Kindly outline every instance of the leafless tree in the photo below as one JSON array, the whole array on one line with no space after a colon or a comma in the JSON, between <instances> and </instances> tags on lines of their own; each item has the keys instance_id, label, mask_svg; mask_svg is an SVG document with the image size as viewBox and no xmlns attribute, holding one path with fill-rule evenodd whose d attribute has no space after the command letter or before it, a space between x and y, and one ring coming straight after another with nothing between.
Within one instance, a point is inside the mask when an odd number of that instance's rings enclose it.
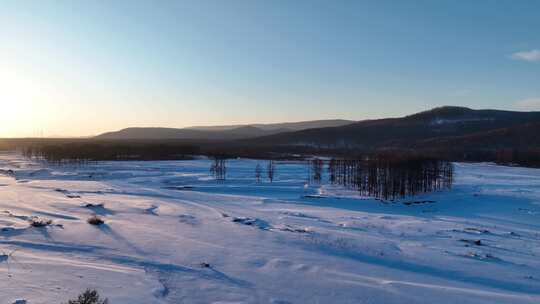
<instances>
[{"instance_id":1,"label":"leafless tree","mask_svg":"<svg viewBox=\"0 0 540 304\"><path fill-rule=\"evenodd\" d=\"M275 173L275 165L274 160L270 160L267 167L267 174L270 182L273 182Z\"/></svg>"},{"instance_id":2,"label":"leafless tree","mask_svg":"<svg viewBox=\"0 0 540 304\"><path fill-rule=\"evenodd\" d=\"M451 188L453 181L453 166L450 162L425 158L405 158L384 156L386 157L374 157L370 159L334 159L329 162L328 169L331 183L340 185L351 188L356 188L361 194L387 200L393 200L422 193L435 191ZM312 164L313 178L316 180L317 173L316 164Z\"/></svg>"},{"instance_id":3,"label":"leafless tree","mask_svg":"<svg viewBox=\"0 0 540 304\"><path fill-rule=\"evenodd\" d=\"M324 161L320 159L317 158L312 160L308 163L309 167L310 177L310 182L319 184L322 180L322 175L324 163Z\"/></svg>"},{"instance_id":4,"label":"leafless tree","mask_svg":"<svg viewBox=\"0 0 540 304\"><path fill-rule=\"evenodd\" d=\"M222 157L214 157L214 159L210 169L210 171L213 175L216 180L225 180L226 178L226 159Z\"/></svg>"},{"instance_id":5,"label":"leafless tree","mask_svg":"<svg viewBox=\"0 0 540 304\"><path fill-rule=\"evenodd\" d=\"M260 164L258 162L255 169L255 175L257 183L260 183L261 182L262 168Z\"/></svg>"}]
</instances>

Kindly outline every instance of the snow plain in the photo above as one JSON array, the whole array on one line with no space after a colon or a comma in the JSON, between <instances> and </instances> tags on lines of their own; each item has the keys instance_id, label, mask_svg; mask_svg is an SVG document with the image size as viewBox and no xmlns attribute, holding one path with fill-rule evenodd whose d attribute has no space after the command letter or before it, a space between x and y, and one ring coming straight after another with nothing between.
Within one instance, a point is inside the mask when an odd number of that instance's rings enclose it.
<instances>
[{"instance_id":1,"label":"snow plain","mask_svg":"<svg viewBox=\"0 0 540 304\"><path fill-rule=\"evenodd\" d=\"M433 193L398 202L385 202L357 196L355 192L326 185L306 185L307 168L300 162L278 162L275 182L256 183L254 176L255 160L228 160L227 181L214 181L209 174L210 161L206 160L167 162L106 162L84 166L57 167L29 161L14 153L2 153L0 157L0 169L13 170L14 176L5 170L0 178L0 303L10 304L21 298L31 304L62 303L87 288L96 288L114 304L181 303L488 303L540 303L540 170L484 164L456 164L456 183L451 191ZM35 217L53 220L48 227L32 227L28 221ZM106 220L103 226L90 226L86 221L94 213Z\"/></svg>"}]
</instances>

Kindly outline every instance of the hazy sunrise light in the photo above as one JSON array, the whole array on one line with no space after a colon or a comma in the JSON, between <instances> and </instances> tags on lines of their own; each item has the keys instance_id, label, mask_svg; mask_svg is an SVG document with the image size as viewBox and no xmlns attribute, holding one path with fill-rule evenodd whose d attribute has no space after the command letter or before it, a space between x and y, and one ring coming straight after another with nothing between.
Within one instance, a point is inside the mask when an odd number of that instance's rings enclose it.
<instances>
[{"instance_id":1,"label":"hazy sunrise light","mask_svg":"<svg viewBox=\"0 0 540 304\"><path fill-rule=\"evenodd\" d=\"M535 80L540 78L534 55L538 48L538 31L528 30L539 26L534 3L526 1L493 4L488 1L475 1L471 3L398 1L382 1L376 4L363 1L336 3L320 1L60 1L4 1L0 13L0 38L3 42L0 51L0 97L6 124L0 131L2 137L33 136L86 136L131 126L157 126L178 127L341 118L356 120L404 115L441 105L467 105L478 108L518 109L518 101L540 96Z\"/></svg>"}]
</instances>

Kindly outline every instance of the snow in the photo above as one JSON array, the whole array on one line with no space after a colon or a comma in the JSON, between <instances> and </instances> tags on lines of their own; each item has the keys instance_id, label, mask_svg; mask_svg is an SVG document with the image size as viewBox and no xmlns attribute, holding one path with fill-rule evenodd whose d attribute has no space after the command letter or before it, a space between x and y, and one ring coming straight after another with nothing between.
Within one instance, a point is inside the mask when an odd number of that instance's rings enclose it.
<instances>
[{"instance_id":1,"label":"snow","mask_svg":"<svg viewBox=\"0 0 540 304\"><path fill-rule=\"evenodd\" d=\"M353 191L326 185L306 185L307 169L301 162L278 162L275 182L256 184L254 172L258 160L228 160L227 181L213 181L209 175L210 161L204 159L172 162L106 162L84 166L55 167L29 161L14 153L0 154L0 201L0 297L2 303L62 303L88 288L96 288L113 303L461 303L540 303L540 170L484 164L456 164L456 183L451 191L433 193L396 202L384 202L359 196ZM33 217L53 220L47 227L31 227L28 221ZM86 222L94 213L105 219L105 225L93 226Z\"/></svg>"},{"instance_id":2,"label":"snow","mask_svg":"<svg viewBox=\"0 0 540 304\"><path fill-rule=\"evenodd\" d=\"M496 119L494 118L471 118L451 119L440 118L436 118L432 120L430 124L433 125L453 124L462 123L472 122L487 121L493 121Z\"/></svg>"}]
</instances>

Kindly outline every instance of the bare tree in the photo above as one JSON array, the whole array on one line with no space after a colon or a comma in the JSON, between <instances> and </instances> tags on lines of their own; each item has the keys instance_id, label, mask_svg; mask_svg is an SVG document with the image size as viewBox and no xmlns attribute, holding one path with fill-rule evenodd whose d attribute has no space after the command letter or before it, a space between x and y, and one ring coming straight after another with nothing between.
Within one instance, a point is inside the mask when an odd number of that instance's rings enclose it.
<instances>
[{"instance_id":1,"label":"bare tree","mask_svg":"<svg viewBox=\"0 0 540 304\"><path fill-rule=\"evenodd\" d=\"M453 181L453 166L450 162L433 159L416 157L411 158L395 156L376 156L370 159L334 159L330 161L328 169L331 183L357 189L363 195L388 200L393 200L428 192L451 188ZM310 167L311 180L315 182L319 181L318 165L316 161L312 161Z\"/></svg>"},{"instance_id":2,"label":"bare tree","mask_svg":"<svg viewBox=\"0 0 540 304\"><path fill-rule=\"evenodd\" d=\"M273 182L275 173L275 164L273 160L270 160L267 167L267 174L270 182Z\"/></svg>"},{"instance_id":3,"label":"bare tree","mask_svg":"<svg viewBox=\"0 0 540 304\"><path fill-rule=\"evenodd\" d=\"M335 184L337 182L336 169L338 162L336 159L333 158L329 161L328 166L329 180L331 184Z\"/></svg>"},{"instance_id":4,"label":"bare tree","mask_svg":"<svg viewBox=\"0 0 540 304\"><path fill-rule=\"evenodd\" d=\"M255 169L255 175L257 183L260 183L261 182L262 168L260 164L258 162Z\"/></svg>"},{"instance_id":5,"label":"bare tree","mask_svg":"<svg viewBox=\"0 0 540 304\"><path fill-rule=\"evenodd\" d=\"M320 183L322 179L323 166L324 164L323 160L317 158L315 159L310 161L309 165L310 177L311 182L316 183Z\"/></svg>"},{"instance_id":6,"label":"bare tree","mask_svg":"<svg viewBox=\"0 0 540 304\"><path fill-rule=\"evenodd\" d=\"M226 159L222 157L214 157L214 159L210 169L210 171L213 175L216 180L225 180L226 178Z\"/></svg>"}]
</instances>

